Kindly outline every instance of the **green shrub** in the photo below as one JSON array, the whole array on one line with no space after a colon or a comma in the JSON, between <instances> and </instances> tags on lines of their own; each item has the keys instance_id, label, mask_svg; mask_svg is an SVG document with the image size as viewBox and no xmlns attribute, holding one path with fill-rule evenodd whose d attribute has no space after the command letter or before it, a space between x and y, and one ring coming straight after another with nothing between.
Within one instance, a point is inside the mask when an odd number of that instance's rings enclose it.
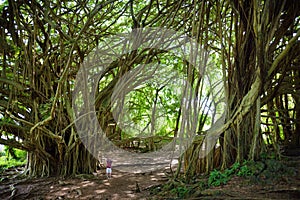
<instances>
[{"instance_id":1,"label":"green shrub","mask_svg":"<svg viewBox=\"0 0 300 200\"><path fill-rule=\"evenodd\" d=\"M243 177L251 176L254 174L252 172L247 165L245 165L241 166L241 167L237 173L237 175Z\"/></svg>"},{"instance_id":2,"label":"green shrub","mask_svg":"<svg viewBox=\"0 0 300 200\"><path fill-rule=\"evenodd\" d=\"M5 151L1 151L0 153L0 157L5 156L6 156L6 155Z\"/></svg>"},{"instance_id":3,"label":"green shrub","mask_svg":"<svg viewBox=\"0 0 300 200\"><path fill-rule=\"evenodd\" d=\"M248 161L244 161L242 165L238 162L234 163L230 168L228 168L223 172L216 170L216 169L211 172L209 176L208 183L209 186L218 186L226 184L231 178L234 175L246 177L247 176L252 176L253 174L253 172L251 168L249 168L249 163Z\"/></svg>"},{"instance_id":4,"label":"green shrub","mask_svg":"<svg viewBox=\"0 0 300 200\"><path fill-rule=\"evenodd\" d=\"M7 160L5 156L1 156L3 157L0 157L0 172L4 170L9 168L14 167L24 166L26 164L26 160L22 161L17 160L13 159Z\"/></svg>"},{"instance_id":5,"label":"green shrub","mask_svg":"<svg viewBox=\"0 0 300 200\"><path fill-rule=\"evenodd\" d=\"M199 185L200 190L203 190L208 188L208 183L205 181L201 181L198 183Z\"/></svg>"},{"instance_id":6,"label":"green shrub","mask_svg":"<svg viewBox=\"0 0 300 200\"><path fill-rule=\"evenodd\" d=\"M227 173L223 173L215 169L215 170L212 171L209 176L208 183L209 186L219 186L225 184L229 181L230 177L228 174L228 171Z\"/></svg>"},{"instance_id":7,"label":"green shrub","mask_svg":"<svg viewBox=\"0 0 300 200\"><path fill-rule=\"evenodd\" d=\"M15 153L18 159L18 160L22 161L26 160L27 156L27 152L23 150L15 149Z\"/></svg>"},{"instance_id":8,"label":"green shrub","mask_svg":"<svg viewBox=\"0 0 300 200\"><path fill-rule=\"evenodd\" d=\"M284 168L284 167L281 162L278 161L274 159L269 159L265 161L266 165L267 165L267 169L272 172L278 172L282 169Z\"/></svg>"},{"instance_id":9,"label":"green shrub","mask_svg":"<svg viewBox=\"0 0 300 200\"><path fill-rule=\"evenodd\" d=\"M238 162L237 162L233 164L230 168L226 169L224 173L225 173L226 176L230 176L236 173L236 172L239 168L240 167L240 163Z\"/></svg>"},{"instance_id":10,"label":"green shrub","mask_svg":"<svg viewBox=\"0 0 300 200\"><path fill-rule=\"evenodd\" d=\"M187 194L191 193L190 192L190 189L185 186L179 186L174 188L171 190L171 194L172 193L176 195L181 199L187 196Z\"/></svg>"},{"instance_id":11,"label":"green shrub","mask_svg":"<svg viewBox=\"0 0 300 200\"><path fill-rule=\"evenodd\" d=\"M2 151L0 155L0 171L2 171L8 168L22 166L26 164L27 152L25 151L5 146L4 151ZM12 153L13 155L13 156L11 155Z\"/></svg>"},{"instance_id":12,"label":"green shrub","mask_svg":"<svg viewBox=\"0 0 300 200\"><path fill-rule=\"evenodd\" d=\"M27 156L27 152L23 150L18 149L7 146L4 147L4 152L1 154L5 154L4 155L8 160L12 158L12 159L17 160L23 161L25 160Z\"/></svg>"}]
</instances>

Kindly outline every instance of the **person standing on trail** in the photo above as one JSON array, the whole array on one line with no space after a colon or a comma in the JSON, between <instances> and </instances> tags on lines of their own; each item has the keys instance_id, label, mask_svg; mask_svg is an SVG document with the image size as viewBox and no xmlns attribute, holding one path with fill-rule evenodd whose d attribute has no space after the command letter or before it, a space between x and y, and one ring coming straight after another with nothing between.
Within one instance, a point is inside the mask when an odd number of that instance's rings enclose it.
<instances>
[{"instance_id":1,"label":"person standing on trail","mask_svg":"<svg viewBox=\"0 0 300 200\"><path fill-rule=\"evenodd\" d=\"M106 175L108 179L111 178L112 170L112 160L108 158L107 157L106 164Z\"/></svg>"}]
</instances>

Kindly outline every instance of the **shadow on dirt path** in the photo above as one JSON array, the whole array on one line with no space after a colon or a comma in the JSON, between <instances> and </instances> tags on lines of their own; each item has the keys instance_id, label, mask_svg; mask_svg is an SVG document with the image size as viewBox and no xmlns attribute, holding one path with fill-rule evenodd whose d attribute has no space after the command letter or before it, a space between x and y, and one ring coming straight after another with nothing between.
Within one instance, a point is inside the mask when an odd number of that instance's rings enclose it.
<instances>
[{"instance_id":1,"label":"shadow on dirt path","mask_svg":"<svg viewBox=\"0 0 300 200\"><path fill-rule=\"evenodd\" d=\"M105 173L104 169L98 171L98 173L93 175L84 175L63 179L54 177L34 179L11 179L5 180L0 183L0 199L99 199L103 200L110 199L108 200L131 199L146 199L149 194L149 189L153 187L161 184L167 181L167 178L163 172L163 170L153 172L134 174L135 173L130 174L114 170L111 179L107 179Z\"/></svg>"},{"instance_id":2,"label":"shadow on dirt path","mask_svg":"<svg viewBox=\"0 0 300 200\"><path fill-rule=\"evenodd\" d=\"M107 179L105 173L105 169L102 169L93 175L80 175L64 179L56 177L29 179L15 177L21 173L22 168L12 168L5 171L0 174L0 199L29 199L33 200L52 199L87 199L114 200L139 199L143 200L158 199L178 199L178 197L168 190L154 195L151 193L159 187L162 188L168 180L166 173L171 169L167 168L155 171L143 173L129 173L113 169L113 174L111 179ZM227 184L218 187L202 188L200 180L195 179L195 183L190 185L190 194L187 199L300 199L300 155L293 157L287 157L281 161L271 160L264 161L264 168L256 175L249 178L245 178L233 176ZM203 179L206 184L208 179ZM183 187L188 187L188 184Z\"/></svg>"}]
</instances>

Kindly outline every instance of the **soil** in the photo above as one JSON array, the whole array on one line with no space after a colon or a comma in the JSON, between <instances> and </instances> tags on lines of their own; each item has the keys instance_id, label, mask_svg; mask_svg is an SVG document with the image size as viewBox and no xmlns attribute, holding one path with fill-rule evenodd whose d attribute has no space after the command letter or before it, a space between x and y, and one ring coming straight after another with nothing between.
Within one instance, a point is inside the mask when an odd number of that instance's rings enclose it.
<instances>
[{"instance_id":1,"label":"soil","mask_svg":"<svg viewBox=\"0 0 300 200\"><path fill-rule=\"evenodd\" d=\"M17 177L22 168L12 168L1 173L0 192L0 199L98 199L107 200L146 199L183 199L170 195L162 196L162 193L158 194L152 192L162 187L167 183L168 179L166 174L166 170L159 170L154 172L140 173L136 174L132 173L127 173L115 170L111 179L107 179L104 168L93 175L81 175L70 178L49 177L45 178L29 179ZM195 189L193 194L190 195L188 199L300 199L300 157L292 157L288 164L292 164L296 173L292 176L281 176L279 180L261 183L260 182L254 183L244 178L238 177L234 177L225 185L202 190Z\"/></svg>"},{"instance_id":2,"label":"soil","mask_svg":"<svg viewBox=\"0 0 300 200\"><path fill-rule=\"evenodd\" d=\"M75 177L62 179L64 178L53 177L32 179L16 179L18 178L4 179L0 184L0 199L68 199L99 199L103 200L136 199L147 199L150 188L163 183L167 181L167 178L162 171L136 174L131 174L114 170L111 178L107 179L104 168L93 175L80 175ZM5 173L14 173L8 171Z\"/></svg>"}]
</instances>

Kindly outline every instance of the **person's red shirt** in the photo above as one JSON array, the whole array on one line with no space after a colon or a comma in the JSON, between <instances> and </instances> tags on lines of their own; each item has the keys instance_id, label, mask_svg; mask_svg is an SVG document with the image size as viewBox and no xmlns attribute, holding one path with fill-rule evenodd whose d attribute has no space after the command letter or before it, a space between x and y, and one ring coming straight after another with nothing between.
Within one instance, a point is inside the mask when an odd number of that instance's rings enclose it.
<instances>
[{"instance_id":1,"label":"person's red shirt","mask_svg":"<svg viewBox=\"0 0 300 200\"><path fill-rule=\"evenodd\" d=\"M107 162L107 168L111 168L112 162L112 160L108 159Z\"/></svg>"}]
</instances>

